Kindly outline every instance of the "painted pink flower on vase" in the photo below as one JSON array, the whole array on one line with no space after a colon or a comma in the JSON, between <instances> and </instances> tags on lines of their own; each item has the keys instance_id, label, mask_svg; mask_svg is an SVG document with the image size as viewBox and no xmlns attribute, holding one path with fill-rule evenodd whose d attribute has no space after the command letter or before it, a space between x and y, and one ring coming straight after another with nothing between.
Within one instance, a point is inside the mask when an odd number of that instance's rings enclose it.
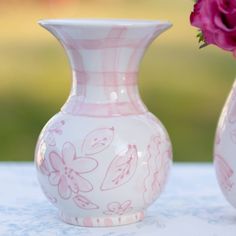
<instances>
[{"instance_id":1,"label":"painted pink flower on vase","mask_svg":"<svg viewBox=\"0 0 236 236\"><path fill-rule=\"evenodd\" d=\"M49 155L49 160L52 167L54 171L50 173L49 177L49 181L51 185L58 186L58 192L62 199L67 199L71 197L72 192L76 193L81 192L90 192L93 188L92 184L88 180L81 176L81 174L88 173L92 171L96 168L98 164L96 160L92 158L86 157L77 157L75 148L72 143L67 142L63 145L62 154L56 153L58 152L52 151Z\"/></svg>"}]
</instances>

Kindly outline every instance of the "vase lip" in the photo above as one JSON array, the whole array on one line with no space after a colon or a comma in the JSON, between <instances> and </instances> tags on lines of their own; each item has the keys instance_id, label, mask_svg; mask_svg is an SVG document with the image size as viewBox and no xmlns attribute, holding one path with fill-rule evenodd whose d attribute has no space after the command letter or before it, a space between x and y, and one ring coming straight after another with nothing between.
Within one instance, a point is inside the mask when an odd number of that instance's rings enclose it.
<instances>
[{"instance_id":1,"label":"vase lip","mask_svg":"<svg viewBox=\"0 0 236 236\"><path fill-rule=\"evenodd\" d=\"M104 19L82 18L72 19L67 18L63 19L40 19L37 23L43 26L49 25L66 26L85 26L90 27L88 26L95 27L93 26L100 27L118 26L137 27L149 27L153 26L153 27L161 25L165 26L165 28L169 28L173 25L170 21L166 20L155 20L135 19Z\"/></svg>"}]
</instances>

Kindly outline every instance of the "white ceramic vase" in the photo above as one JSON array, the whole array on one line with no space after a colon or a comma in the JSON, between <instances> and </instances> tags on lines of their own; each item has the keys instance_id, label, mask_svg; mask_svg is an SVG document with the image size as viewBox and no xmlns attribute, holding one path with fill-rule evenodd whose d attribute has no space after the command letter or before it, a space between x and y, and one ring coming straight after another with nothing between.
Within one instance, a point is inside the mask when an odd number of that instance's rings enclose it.
<instances>
[{"instance_id":1,"label":"white ceramic vase","mask_svg":"<svg viewBox=\"0 0 236 236\"><path fill-rule=\"evenodd\" d=\"M138 66L148 45L160 34L171 26L170 22L152 21L110 20L42 20L38 23L51 32L60 42L65 49L72 67L73 79L71 92L67 101L60 111L46 124L39 137L36 149L35 156L38 178L43 191L49 200L59 209L61 219L68 223L83 226L107 226L129 224L143 219L145 209L157 199L165 184L172 161L171 144L167 133L160 121L151 114L140 99L137 84Z\"/></svg>"},{"instance_id":2,"label":"white ceramic vase","mask_svg":"<svg viewBox=\"0 0 236 236\"><path fill-rule=\"evenodd\" d=\"M231 91L223 109L222 113L220 117L217 129L216 134L214 149L214 164L218 181L222 191L227 200L236 208L236 81L235 81Z\"/></svg>"}]
</instances>

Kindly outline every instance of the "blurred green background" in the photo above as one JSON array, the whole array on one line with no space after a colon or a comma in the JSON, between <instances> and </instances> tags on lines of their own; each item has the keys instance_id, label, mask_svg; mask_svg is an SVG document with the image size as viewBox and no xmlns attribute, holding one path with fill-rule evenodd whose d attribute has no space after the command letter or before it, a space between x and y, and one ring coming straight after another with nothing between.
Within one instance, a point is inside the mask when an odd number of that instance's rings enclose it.
<instances>
[{"instance_id":1,"label":"blurred green background","mask_svg":"<svg viewBox=\"0 0 236 236\"><path fill-rule=\"evenodd\" d=\"M38 134L46 122L58 111L68 96L70 87L70 68L65 53L55 38L42 28L37 25L36 20L43 18L130 18L153 19L168 19L174 24L173 28L165 33L152 44L146 54L141 64L139 80L142 98L148 107L165 125L170 135L173 145L175 161L211 161L215 129L220 113L235 77L236 68L233 56L212 46L199 50L196 35L197 31L189 25L189 16L194 2L190 0L44 0L17 0L0 1L0 137L0 161L25 161L33 160L34 149Z\"/></svg>"}]
</instances>

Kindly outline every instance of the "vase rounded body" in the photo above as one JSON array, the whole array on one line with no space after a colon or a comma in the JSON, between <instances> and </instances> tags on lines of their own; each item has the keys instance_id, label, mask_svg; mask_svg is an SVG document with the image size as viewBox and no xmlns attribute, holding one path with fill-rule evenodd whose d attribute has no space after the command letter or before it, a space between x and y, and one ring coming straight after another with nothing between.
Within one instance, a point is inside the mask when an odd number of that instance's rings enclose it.
<instances>
[{"instance_id":1,"label":"vase rounded body","mask_svg":"<svg viewBox=\"0 0 236 236\"><path fill-rule=\"evenodd\" d=\"M232 89L225 104L220 117L217 129L214 147L214 164L218 182L223 193L230 204L236 207L236 82L234 82Z\"/></svg>"},{"instance_id":2,"label":"vase rounded body","mask_svg":"<svg viewBox=\"0 0 236 236\"><path fill-rule=\"evenodd\" d=\"M48 199L59 209L61 219L67 223L84 226L107 226L129 224L143 219L145 209L156 200L165 185L172 161L172 155L171 144L167 133L161 122L150 113L140 99L137 86L137 68L146 48L153 39L170 26L167 22L147 21L117 21L73 20L46 20L39 22L58 38L67 52L73 72L73 82L70 96L60 112L53 117L46 125L39 136L35 154L35 160L39 181L43 191Z\"/></svg>"}]
</instances>

